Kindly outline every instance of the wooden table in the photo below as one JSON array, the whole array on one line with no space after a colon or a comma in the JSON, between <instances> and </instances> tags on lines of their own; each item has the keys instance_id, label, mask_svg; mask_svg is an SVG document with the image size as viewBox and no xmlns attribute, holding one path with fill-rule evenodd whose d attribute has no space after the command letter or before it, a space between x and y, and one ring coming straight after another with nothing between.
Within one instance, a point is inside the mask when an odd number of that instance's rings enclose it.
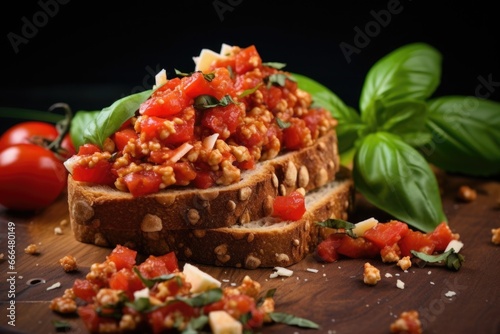
<instances>
[{"instance_id":1,"label":"wooden table","mask_svg":"<svg viewBox=\"0 0 500 334\"><path fill-rule=\"evenodd\" d=\"M469 178L449 175L444 186L443 201L446 213L453 231L459 233L465 245L462 252L466 260L460 271L454 272L438 266L412 267L406 273L393 264L387 264L378 259L369 261L381 270L382 280L375 286L368 286L363 283L362 276L364 260L345 259L329 264L320 264L311 256L291 268L295 272L291 278L268 278L273 269L248 270L205 266L198 267L224 282L223 286L232 283L240 283L245 274L262 283L263 291L277 287L275 298L277 311L287 312L316 322L321 326L321 330L310 330L278 324L266 326L262 333L389 333L389 326L401 312L413 309L419 311L425 333L500 333L500 246L491 243L491 229L500 227L500 180ZM1 333L56 333L52 320L66 320L72 325L70 333L86 333L82 323L78 317L64 318L50 311L48 306L51 299L62 295L65 289L71 287L74 280L85 276L93 262L102 262L111 250L74 241L69 225L62 226L62 235L56 235L54 231L68 216L66 197L63 197L50 207L34 216L18 214L0 210L0 252L7 258L9 222L15 224L15 268L11 269L5 259L0 262L0 273ZM348 219L354 222L374 216L380 221L389 218L385 213L373 207L358 195L355 213ZM458 201L456 197L458 187L465 184L477 190L478 195L475 201L468 203ZM63 271L57 260L68 254L75 255L79 264L79 271L70 274ZM9 301L15 301L15 327L8 325ZM40 255L24 254L24 248L31 243L38 244ZM9 296L10 281L15 285L15 299ZM396 287L397 278L405 283L404 290ZM61 287L51 290L46 289L59 281ZM308 268L318 269L318 273L308 272ZM454 296L446 297L448 291L456 292ZM6 280L11 276L15 278L11 281Z\"/></svg>"}]
</instances>

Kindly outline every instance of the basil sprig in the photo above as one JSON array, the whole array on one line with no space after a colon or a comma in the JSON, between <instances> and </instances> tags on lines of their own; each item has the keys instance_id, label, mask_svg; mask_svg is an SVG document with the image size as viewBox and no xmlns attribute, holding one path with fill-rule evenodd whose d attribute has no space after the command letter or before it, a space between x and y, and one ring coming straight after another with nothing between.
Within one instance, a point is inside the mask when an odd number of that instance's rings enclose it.
<instances>
[{"instance_id":1,"label":"basil sprig","mask_svg":"<svg viewBox=\"0 0 500 334\"><path fill-rule=\"evenodd\" d=\"M446 220L436 179L428 163L432 163L446 171L475 175L490 176L500 172L500 103L469 96L446 96L431 99L441 80L442 57L438 50L425 43L412 43L396 49L375 63L366 76L359 102L359 112L347 105L328 88L309 78L298 74L293 74L300 88L312 94L314 103L329 110L338 121L337 134L342 164L351 165L356 189L368 199L372 204L414 227L429 233L440 223Z\"/></svg>"}]
</instances>

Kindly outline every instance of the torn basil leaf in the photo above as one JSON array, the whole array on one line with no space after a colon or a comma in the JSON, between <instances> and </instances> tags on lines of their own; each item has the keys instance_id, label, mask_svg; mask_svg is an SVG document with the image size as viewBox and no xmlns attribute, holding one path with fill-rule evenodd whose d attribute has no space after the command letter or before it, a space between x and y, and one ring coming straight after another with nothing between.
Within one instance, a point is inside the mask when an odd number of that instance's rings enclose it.
<instances>
[{"instance_id":1,"label":"torn basil leaf","mask_svg":"<svg viewBox=\"0 0 500 334\"><path fill-rule=\"evenodd\" d=\"M264 83L266 83L266 84L268 88L273 85L275 86L284 87L287 79L292 81L296 81L293 78L283 73L276 73L268 76L263 79Z\"/></svg>"},{"instance_id":2,"label":"torn basil leaf","mask_svg":"<svg viewBox=\"0 0 500 334\"><path fill-rule=\"evenodd\" d=\"M240 95L237 96L240 98L242 98L252 94L256 91L257 91L260 86L262 86L262 83L259 83L259 84L252 88L244 90Z\"/></svg>"},{"instance_id":3,"label":"torn basil leaf","mask_svg":"<svg viewBox=\"0 0 500 334\"><path fill-rule=\"evenodd\" d=\"M465 260L464 256L460 254L455 252L453 248L449 250L440 254L435 255L431 255L413 250L410 251L413 255L426 263L432 263L443 264L449 269L457 271L460 269L461 265Z\"/></svg>"},{"instance_id":4,"label":"torn basil leaf","mask_svg":"<svg viewBox=\"0 0 500 334\"><path fill-rule=\"evenodd\" d=\"M152 288L156 283L170 280L176 278L178 278L178 276L174 274L163 275L153 278L149 279L144 277L140 272L138 268L134 267L133 270L134 272L140 279L147 288Z\"/></svg>"},{"instance_id":5,"label":"torn basil leaf","mask_svg":"<svg viewBox=\"0 0 500 334\"><path fill-rule=\"evenodd\" d=\"M291 123L290 122L286 122L282 120L278 117L276 117L276 122L279 128L281 129L285 129L290 127L291 125Z\"/></svg>"},{"instance_id":6,"label":"torn basil leaf","mask_svg":"<svg viewBox=\"0 0 500 334\"><path fill-rule=\"evenodd\" d=\"M286 67L286 63L274 62L263 62L262 65L265 66L277 69L284 69L282 68Z\"/></svg>"},{"instance_id":7,"label":"torn basil leaf","mask_svg":"<svg viewBox=\"0 0 500 334\"><path fill-rule=\"evenodd\" d=\"M223 294L222 289L218 288L214 288L206 291L195 296L191 298L187 298L179 296L176 296L175 299L184 302L189 305L193 307L202 307L221 300Z\"/></svg>"},{"instance_id":8,"label":"torn basil leaf","mask_svg":"<svg viewBox=\"0 0 500 334\"><path fill-rule=\"evenodd\" d=\"M272 320L277 323L281 323L289 325L298 326L298 327L307 328L318 329L319 325L312 321L289 314L280 312L273 312L269 314L269 315Z\"/></svg>"},{"instance_id":9,"label":"torn basil leaf","mask_svg":"<svg viewBox=\"0 0 500 334\"><path fill-rule=\"evenodd\" d=\"M353 229L355 228L355 224L354 224L350 222L339 219L328 219L322 222L316 222L319 226L333 229L337 230L337 233L345 233L351 237L355 238L358 237L354 234Z\"/></svg>"},{"instance_id":10,"label":"torn basil leaf","mask_svg":"<svg viewBox=\"0 0 500 334\"><path fill-rule=\"evenodd\" d=\"M224 107L230 104L236 104L236 103L232 98L230 95L226 95L219 100L213 96L208 94L198 95L194 100L194 108L198 110L202 110L211 108L219 106Z\"/></svg>"}]
</instances>

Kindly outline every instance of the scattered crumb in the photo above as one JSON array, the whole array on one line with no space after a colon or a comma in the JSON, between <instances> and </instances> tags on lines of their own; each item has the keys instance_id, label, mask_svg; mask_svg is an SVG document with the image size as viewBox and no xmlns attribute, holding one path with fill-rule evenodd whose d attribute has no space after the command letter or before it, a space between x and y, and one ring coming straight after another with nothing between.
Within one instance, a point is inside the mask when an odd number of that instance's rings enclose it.
<instances>
[{"instance_id":1,"label":"scattered crumb","mask_svg":"<svg viewBox=\"0 0 500 334\"><path fill-rule=\"evenodd\" d=\"M419 313L415 310L406 311L401 313L397 319L390 325L390 332L393 333L418 334L422 333L421 323L419 319Z\"/></svg>"},{"instance_id":2,"label":"scattered crumb","mask_svg":"<svg viewBox=\"0 0 500 334\"><path fill-rule=\"evenodd\" d=\"M63 227L68 225L68 221L67 219L63 219L62 221L61 219L60 226L61 226Z\"/></svg>"},{"instance_id":3,"label":"scattered crumb","mask_svg":"<svg viewBox=\"0 0 500 334\"><path fill-rule=\"evenodd\" d=\"M36 244L29 244L24 250L25 253L27 254L34 255L39 253L39 252L38 248Z\"/></svg>"},{"instance_id":4,"label":"scattered crumb","mask_svg":"<svg viewBox=\"0 0 500 334\"><path fill-rule=\"evenodd\" d=\"M275 272L270 275L270 278L274 278L278 276L281 276L290 277L293 275L293 271L283 267L274 267Z\"/></svg>"},{"instance_id":5,"label":"scattered crumb","mask_svg":"<svg viewBox=\"0 0 500 334\"><path fill-rule=\"evenodd\" d=\"M57 235L59 235L63 234L62 229L59 227L55 227L54 229L54 233Z\"/></svg>"},{"instance_id":6,"label":"scattered crumb","mask_svg":"<svg viewBox=\"0 0 500 334\"><path fill-rule=\"evenodd\" d=\"M367 262L364 265L363 280L365 284L370 285L375 285L381 280L380 271L374 266Z\"/></svg>"},{"instance_id":7,"label":"scattered crumb","mask_svg":"<svg viewBox=\"0 0 500 334\"><path fill-rule=\"evenodd\" d=\"M62 266L65 272L71 272L77 270L78 268L76 260L72 255L67 255L65 256L59 260L60 265Z\"/></svg>"},{"instance_id":8,"label":"scattered crumb","mask_svg":"<svg viewBox=\"0 0 500 334\"><path fill-rule=\"evenodd\" d=\"M449 298L450 298L456 295L456 292L452 291L449 291L445 293L445 296Z\"/></svg>"},{"instance_id":9,"label":"scattered crumb","mask_svg":"<svg viewBox=\"0 0 500 334\"><path fill-rule=\"evenodd\" d=\"M385 276L386 278L390 278L394 276L393 275L389 273L386 273Z\"/></svg>"},{"instance_id":10,"label":"scattered crumb","mask_svg":"<svg viewBox=\"0 0 500 334\"><path fill-rule=\"evenodd\" d=\"M436 284L432 281L430 281L431 286L432 285L434 285Z\"/></svg>"},{"instance_id":11,"label":"scattered crumb","mask_svg":"<svg viewBox=\"0 0 500 334\"><path fill-rule=\"evenodd\" d=\"M406 288L405 287L405 283L402 281L398 279L396 283L397 288L402 289Z\"/></svg>"},{"instance_id":12,"label":"scattered crumb","mask_svg":"<svg viewBox=\"0 0 500 334\"><path fill-rule=\"evenodd\" d=\"M431 275L432 272L429 270L427 274L430 275Z\"/></svg>"},{"instance_id":13,"label":"scattered crumb","mask_svg":"<svg viewBox=\"0 0 500 334\"><path fill-rule=\"evenodd\" d=\"M412 263L411 264L410 256L406 256L397 261L397 266L398 266L403 270L406 272L407 269L411 267Z\"/></svg>"},{"instance_id":14,"label":"scattered crumb","mask_svg":"<svg viewBox=\"0 0 500 334\"><path fill-rule=\"evenodd\" d=\"M57 282L55 283L50 286L46 288L47 291L55 289L60 287L61 285L61 283L59 282Z\"/></svg>"},{"instance_id":15,"label":"scattered crumb","mask_svg":"<svg viewBox=\"0 0 500 334\"><path fill-rule=\"evenodd\" d=\"M318 269L310 268L305 269L309 272L316 273L318 273L319 270Z\"/></svg>"},{"instance_id":16,"label":"scattered crumb","mask_svg":"<svg viewBox=\"0 0 500 334\"><path fill-rule=\"evenodd\" d=\"M3 260L4 258L4 253L0 253L0 260Z\"/></svg>"},{"instance_id":17,"label":"scattered crumb","mask_svg":"<svg viewBox=\"0 0 500 334\"><path fill-rule=\"evenodd\" d=\"M475 190L470 187L466 185L464 185L460 187L457 194L459 200L466 202L471 202L475 200L477 198L477 194L476 190Z\"/></svg>"},{"instance_id":18,"label":"scattered crumb","mask_svg":"<svg viewBox=\"0 0 500 334\"><path fill-rule=\"evenodd\" d=\"M493 244L500 245L500 228L496 228L491 230L492 236L491 241Z\"/></svg>"}]
</instances>

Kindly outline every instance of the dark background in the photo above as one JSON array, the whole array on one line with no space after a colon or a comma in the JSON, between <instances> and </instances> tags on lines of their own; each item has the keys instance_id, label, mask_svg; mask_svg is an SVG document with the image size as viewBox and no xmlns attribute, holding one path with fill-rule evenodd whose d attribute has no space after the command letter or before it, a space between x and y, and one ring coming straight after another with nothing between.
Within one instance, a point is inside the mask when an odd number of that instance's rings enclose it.
<instances>
[{"instance_id":1,"label":"dark background","mask_svg":"<svg viewBox=\"0 0 500 334\"><path fill-rule=\"evenodd\" d=\"M464 5L451 1L345 1L339 2L291 0L259 1L252 0L162 1L97 2L91 1L42 0L11 2L12 9L2 9L1 28L2 46L0 106L46 110L55 102L67 102L73 110L99 110L121 97L149 88L154 82L154 74L164 68L171 77L175 68L188 73L194 69L193 56L197 56L203 47L219 51L222 42L243 47L255 44L263 60L286 63L289 71L304 74L326 85L348 104L356 108L364 79L369 69L380 57L407 43L424 42L436 47L443 55L443 70L441 83L435 95L475 95L500 101L500 22L491 2L475 1ZM359 48L348 60L341 50L341 43ZM0 130L19 120L2 117ZM358 31L366 32L368 28L368 39L361 40ZM387 9L392 6L398 11L391 14ZM376 16L382 17L386 22L377 22Z\"/></svg>"}]
</instances>

